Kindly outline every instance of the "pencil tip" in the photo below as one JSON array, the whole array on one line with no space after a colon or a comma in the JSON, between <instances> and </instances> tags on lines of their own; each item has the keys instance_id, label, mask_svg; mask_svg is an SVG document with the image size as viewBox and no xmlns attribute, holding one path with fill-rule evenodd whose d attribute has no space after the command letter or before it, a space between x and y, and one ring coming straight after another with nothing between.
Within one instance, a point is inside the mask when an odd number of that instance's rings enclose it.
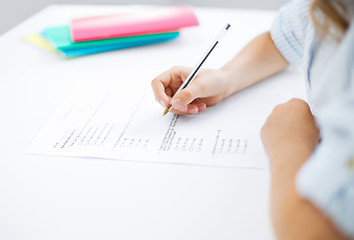
<instances>
[{"instance_id":1,"label":"pencil tip","mask_svg":"<svg viewBox=\"0 0 354 240\"><path fill-rule=\"evenodd\" d=\"M164 116L169 112L172 107L172 106L170 103L169 106L166 108L165 109L163 116Z\"/></svg>"}]
</instances>

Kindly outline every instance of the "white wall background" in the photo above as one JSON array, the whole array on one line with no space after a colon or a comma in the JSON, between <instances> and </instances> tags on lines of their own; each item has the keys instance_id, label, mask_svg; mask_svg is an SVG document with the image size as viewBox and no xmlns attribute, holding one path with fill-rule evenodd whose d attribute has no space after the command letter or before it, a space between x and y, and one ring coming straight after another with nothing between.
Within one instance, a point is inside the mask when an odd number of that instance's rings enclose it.
<instances>
[{"instance_id":1,"label":"white wall background","mask_svg":"<svg viewBox=\"0 0 354 240\"><path fill-rule=\"evenodd\" d=\"M73 0L0 0L0 35L43 8L48 5L53 4L109 4L118 5L125 4L123 5L132 4L154 4L173 5L186 4L194 6L207 6L240 8L259 9L264 9L277 10L286 0L144 0Z\"/></svg>"}]
</instances>

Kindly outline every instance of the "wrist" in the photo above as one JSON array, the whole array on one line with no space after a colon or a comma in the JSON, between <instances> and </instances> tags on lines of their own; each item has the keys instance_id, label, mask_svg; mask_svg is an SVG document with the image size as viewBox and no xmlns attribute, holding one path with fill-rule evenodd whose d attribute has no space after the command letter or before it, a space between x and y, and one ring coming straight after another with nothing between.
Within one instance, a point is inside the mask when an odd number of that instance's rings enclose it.
<instances>
[{"instance_id":1,"label":"wrist","mask_svg":"<svg viewBox=\"0 0 354 240\"><path fill-rule=\"evenodd\" d=\"M279 178L288 177L295 178L296 174L303 164L312 154L312 150L305 146L302 147L300 146L288 148L281 146L275 150L274 150L269 153L270 167L272 178L279 179Z\"/></svg>"},{"instance_id":2,"label":"wrist","mask_svg":"<svg viewBox=\"0 0 354 240\"><path fill-rule=\"evenodd\" d=\"M225 86L227 86L225 89L224 98L225 98L231 95L240 91L244 88L240 83L240 78L237 71L235 71L234 66L230 67L227 65L226 65L220 69L224 78L226 82Z\"/></svg>"}]
</instances>

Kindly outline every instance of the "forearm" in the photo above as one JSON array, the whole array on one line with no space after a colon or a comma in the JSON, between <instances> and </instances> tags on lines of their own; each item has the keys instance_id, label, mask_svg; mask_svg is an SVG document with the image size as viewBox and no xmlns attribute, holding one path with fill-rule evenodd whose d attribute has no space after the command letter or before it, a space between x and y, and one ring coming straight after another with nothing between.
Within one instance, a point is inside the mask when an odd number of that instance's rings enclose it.
<instances>
[{"instance_id":1,"label":"forearm","mask_svg":"<svg viewBox=\"0 0 354 240\"><path fill-rule=\"evenodd\" d=\"M295 185L295 180L297 172L303 162L308 158L307 154L287 154L280 154L270 159L273 162L284 162L284 159L275 159L278 157L286 158L287 163L282 166L272 166L271 193L271 211L274 229L278 240L305 239L346 239L333 225L329 219L310 202L300 196L297 191Z\"/></svg>"},{"instance_id":2,"label":"forearm","mask_svg":"<svg viewBox=\"0 0 354 240\"><path fill-rule=\"evenodd\" d=\"M221 69L226 72L226 74L230 82L230 92L226 95L230 95L254 84L270 76L283 70L288 66L288 62L283 57L275 46L269 32L265 32L257 37L249 43L229 62Z\"/></svg>"}]
</instances>

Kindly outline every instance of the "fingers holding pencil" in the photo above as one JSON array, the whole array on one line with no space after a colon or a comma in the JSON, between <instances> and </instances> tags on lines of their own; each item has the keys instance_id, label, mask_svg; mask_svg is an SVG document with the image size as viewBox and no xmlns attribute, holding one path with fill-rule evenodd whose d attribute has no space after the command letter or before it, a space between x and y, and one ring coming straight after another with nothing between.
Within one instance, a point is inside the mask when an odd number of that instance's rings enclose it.
<instances>
[{"instance_id":1,"label":"fingers holding pencil","mask_svg":"<svg viewBox=\"0 0 354 240\"><path fill-rule=\"evenodd\" d=\"M190 114L196 114L206 108L206 104L195 99L199 97L199 96L195 94L198 91L193 91L194 85L193 83L185 89L180 92L175 96L174 96L177 91L181 85L185 80L192 70L192 68L180 66L176 66L172 68L156 77L151 83L156 100L165 108L172 104L172 109L170 110L174 113L183 115ZM174 97L173 101L171 102L172 97Z\"/></svg>"},{"instance_id":2,"label":"fingers holding pencil","mask_svg":"<svg viewBox=\"0 0 354 240\"><path fill-rule=\"evenodd\" d=\"M231 25L229 24L225 24L221 31L192 71L182 67L173 68L153 80L152 85L158 101L164 106L166 106L163 115L166 115L171 109L175 109L175 112L179 114L196 114L200 111L204 110L207 104L200 102L194 100L204 95L207 95L204 97L209 97L205 88L196 87L197 84L192 85L197 76L200 71L202 66L215 48L229 29ZM184 74L188 71L189 75ZM165 103L167 99L168 104Z\"/></svg>"},{"instance_id":3,"label":"fingers holding pencil","mask_svg":"<svg viewBox=\"0 0 354 240\"><path fill-rule=\"evenodd\" d=\"M171 112L182 115L195 114L205 110L207 106L211 106L217 104L229 95L230 89L230 79L227 72L223 70L206 69L202 69L198 75L192 83L178 93L176 95L175 93L185 80L193 68L177 66L172 68L156 77L151 83L156 100L165 108L172 104Z\"/></svg>"}]
</instances>

